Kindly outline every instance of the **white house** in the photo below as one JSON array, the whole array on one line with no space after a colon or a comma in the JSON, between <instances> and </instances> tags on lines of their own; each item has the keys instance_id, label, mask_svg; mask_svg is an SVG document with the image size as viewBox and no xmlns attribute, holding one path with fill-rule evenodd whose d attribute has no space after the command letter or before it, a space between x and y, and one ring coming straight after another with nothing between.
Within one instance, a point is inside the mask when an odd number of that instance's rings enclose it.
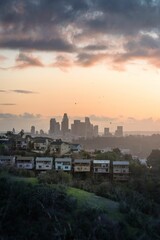
<instances>
[{"instance_id":1,"label":"white house","mask_svg":"<svg viewBox=\"0 0 160 240\"><path fill-rule=\"evenodd\" d=\"M36 165L36 170L51 170L53 166L53 158L51 157L36 157L36 161L35 159Z\"/></svg>"},{"instance_id":2,"label":"white house","mask_svg":"<svg viewBox=\"0 0 160 240\"><path fill-rule=\"evenodd\" d=\"M139 161L141 165L147 166L147 159L141 159L140 157Z\"/></svg>"},{"instance_id":3,"label":"white house","mask_svg":"<svg viewBox=\"0 0 160 240\"><path fill-rule=\"evenodd\" d=\"M9 165L14 165L15 163L15 156L0 156L0 165L11 166Z\"/></svg>"},{"instance_id":4,"label":"white house","mask_svg":"<svg viewBox=\"0 0 160 240\"><path fill-rule=\"evenodd\" d=\"M108 173L109 175L110 171L110 160L93 160L93 172L96 173Z\"/></svg>"},{"instance_id":5,"label":"white house","mask_svg":"<svg viewBox=\"0 0 160 240\"><path fill-rule=\"evenodd\" d=\"M34 168L34 157L30 157L24 156L26 157L22 156L18 156L16 159L16 167L20 169L30 169L30 170Z\"/></svg>"},{"instance_id":6,"label":"white house","mask_svg":"<svg viewBox=\"0 0 160 240\"><path fill-rule=\"evenodd\" d=\"M125 181L129 179L129 161L113 161L113 180Z\"/></svg>"},{"instance_id":7,"label":"white house","mask_svg":"<svg viewBox=\"0 0 160 240\"><path fill-rule=\"evenodd\" d=\"M55 161L55 170L56 170L71 171L72 167L72 159L70 158L56 158Z\"/></svg>"}]
</instances>

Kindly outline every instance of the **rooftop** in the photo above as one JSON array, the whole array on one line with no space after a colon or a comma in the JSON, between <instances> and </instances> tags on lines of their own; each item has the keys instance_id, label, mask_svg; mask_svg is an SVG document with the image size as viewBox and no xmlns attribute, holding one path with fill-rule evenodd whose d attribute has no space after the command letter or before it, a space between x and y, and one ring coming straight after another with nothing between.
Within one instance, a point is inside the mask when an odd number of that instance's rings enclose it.
<instances>
[{"instance_id":1,"label":"rooftop","mask_svg":"<svg viewBox=\"0 0 160 240\"><path fill-rule=\"evenodd\" d=\"M105 164L109 164L110 162L110 160L93 160L93 163L97 164L100 163Z\"/></svg>"},{"instance_id":2,"label":"rooftop","mask_svg":"<svg viewBox=\"0 0 160 240\"><path fill-rule=\"evenodd\" d=\"M113 165L129 165L129 161L113 161Z\"/></svg>"}]
</instances>

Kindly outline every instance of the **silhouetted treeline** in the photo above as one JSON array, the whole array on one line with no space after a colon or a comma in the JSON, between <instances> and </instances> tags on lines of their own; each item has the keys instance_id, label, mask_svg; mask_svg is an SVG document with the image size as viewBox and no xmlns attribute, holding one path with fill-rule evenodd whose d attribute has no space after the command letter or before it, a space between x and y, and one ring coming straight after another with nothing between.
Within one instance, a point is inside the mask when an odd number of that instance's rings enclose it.
<instances>
[{"instance_id":1,"label":"silhouetted treeline","mask_svg":"<svg viewBox=\"0 0 160 240\"><path fill-rule=\"evenodd\" d=\"M99 137L90 139L86 139L82 138L78 140L78 144L79 142L84 148L85 149L95 149L99 150L100 149L104 149L108 147L114 148L129 149L130 149L132 154L135 155L137 155L139 157L147 157L153 149L157 149L160 148L160 136L159 134L155 134L151 136L139 136L141 135L136 136L130 135L132 136L120 137Z\"/></svg>"}]
</instances>

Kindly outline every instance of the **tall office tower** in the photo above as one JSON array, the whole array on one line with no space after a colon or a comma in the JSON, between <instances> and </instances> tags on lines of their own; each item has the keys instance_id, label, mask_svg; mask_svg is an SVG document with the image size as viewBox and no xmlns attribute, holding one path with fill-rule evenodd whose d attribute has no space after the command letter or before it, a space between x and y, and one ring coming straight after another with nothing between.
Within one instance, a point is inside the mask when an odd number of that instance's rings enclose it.
<instances>
[{"instance_id":1,"label":"tall office tower","mask_svg":"<svg viewBox=\"0 0 160 240\"><path fill-rule=\"evenodd\" d=\"M97 137L98 135L98 125L95 125L93 128L93 133L94 137Z\"/></svg>"},{"instance_id":2,"label":"tall office tower","mask_svg":"<svg viewBox=\"0 0 160 240\"><path fill-rule=\"evenodd\" d=\"M69 120L67 114L68 113L64 113L64 114L61 124L61 130L63 135L64 135L68 132L69 128Z\"/></svg>"},{"instance_id":3,"label":"tall office tower","mask_svg":"<svg viewBox=\"0 0 160 240\"><path fill-rule=\"evenodd\" d=\"M55 133L56 129L56 125L57 123L55 119L56 118L51 118L50 121L50 125L49 134L51 134Z\"/></svg>"},{"instance_id":4,"label":"tall office tower","mask_svg":"<svg viewBox=\"0 0 160 240\"><path fill-rule=\"evenodd\" d=\"M35 132L35 126L31 126L31 134L33 134L34 136Z\"/></svg>"},{"instance_id":5,"label":"tall office tower","mask_svg":"<svg viewBox=\"0 0 160 240\"><path fill-rule=\"evenodd\" d=\"M89 117L85 117L85 137L88 138L93 137L93 126L90 122L90 121Z\"/></svg>"},{"instance_id":6,"label":"tall office tower","mask_svg":"<svg viewBox=\"0 0 160 240\"><path fill-rule=\"evenodd\" d=\"M111 134L109 131L109 128L104 128L104 137L108 137L112 135Z\"/></svg>"},{"instance_id":7,"label":"tall office tower","mask_svg":"<svg viewBox=\"0 0 160 240\"><path fill-rule=\"evenodd\" d=\"M122 137L123 135L123 126L117 126L117 128L115 132L115 136L118 137Z\"/></svg>"},{"instance_id":8,"label":"tall office tower","mask_svg":"<svg viewBox=\"0 0 160 240\"><path fill-rule=\"evenodd\" d=\"M55 128L55 132L56 134L60 134L60 123L58 122L56 122Z\"/></svg>"},{"instance_id":9,"label":"tall office tower","mask_svg":"<svg viewBox=\"0 0 160 240\"><path fill-rule=\"evenodd\" d=\"M40 131L40 135L44 135L44 132L41 128Z\"/></svg>"},{"instance_id":10,"label":"tall office tower","mask_svg":"<svg viewBox=\"0 0 160 240\"><path fill-rule=\"evenodd\" d=\"M81 120L74 120L74 122L75 123L71 124L71 132L74 136L83 137L85 136L85 123L80 121Z\"/></svg>"}]
</instances>

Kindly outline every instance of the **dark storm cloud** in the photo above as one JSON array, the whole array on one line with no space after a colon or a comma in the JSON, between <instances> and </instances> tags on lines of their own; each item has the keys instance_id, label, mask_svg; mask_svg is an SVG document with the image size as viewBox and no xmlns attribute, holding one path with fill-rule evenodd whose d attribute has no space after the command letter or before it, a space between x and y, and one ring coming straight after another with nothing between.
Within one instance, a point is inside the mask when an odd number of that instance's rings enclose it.
<instances>
[{"instance_id":1,"label":"dark storm cloud","mask_svg":"<svg viewBox=\"0 0 160 240\"><path fill-rule=\"evenodd\" d=\"M18 90L10 90L13 92L23 94L36 94L37 92L26 90L20 90L16 89Z\"/></svg>"},{"instance_id":2,"label":"dark storm cloud","mask_svg":"<svg viewBox=\"0 0 160 240\"><path fill-rule=\"evenodd\" d=\"M86 46L82 49L89 51L102 51L107 49L107 46L103 45L88 45Z\"/></svg>"},{"instance_id":3,"label":"dark storm cloud","mask_svg":"<svg viewBox=\"0 0 160 240\"><path fill-rule=\"evenodd\" d=\"M141 35L143 36L139 36L136 40L132 40L132 39L127 42L127 44L124 44L124 48L125 52L120 54L117 54L113 56L113 63L118 64L123 66L126 63L130 61L139 59L140 60L144 60L150 64L158 68L160 67L160 38L146 35Z\"/></svg>"},{"instance_id":4,"label":"dark storm cloud","mask_svg":"<svg viewBox=\"0 0 160 240\"><path fill-rule=\"evenodd\" d=\"M154 28L159 28L159 23L160 17L159 13L160 7L160 1L148 0L118 0L120 1L114 0L95 0L94 3L95 11L96 9L102 14L97 17L89 19L86 24L94 31L100 32L104 33L121 34L127 35L134 34L142 30L150 30Z\"/></svg>"},{"instance_id":5,"label":"dark storm cloud","mask_svg":"<svg viewBox=\"0 0 160 240\"><path fill-rule=\"evenodd\" d=\"M63 51L68 52L73 51L72 44L68 42L66 34L62 32L62 28L68 27L72 23L73 23L77 16L87 9L87 4L83 1L67 1L61 0L57 1L51 0L39 0L35 1L27 0L29 1L19 0L12 1L11 0L1 1L0 6L0 24L2 28L3 37L0 38L0 48L23 49L49 50L56 51Z\"/></svg>"},{"instance_id":6,"label":"dark storm cloud","mask_svg":"<svg viewBox=\"0 0 160 240\"><path fill-rule=\"evenodd\" d=\"M49 51L68 53L72 55L77 56L73 64L65 58L58 59L52 66L59 66L61 65L70 67L70 65L75 64L87 67L98 63L110 57L113 63L120 64L134 58L150 58L149 62L158 67L159 55L154 50L159 49L160 19L160 0L83 0L79 1L75 0L15 0L0 0L0 27L1 31L0 40L0 48L27 50L36 50ZM29 54L21 55L16 59L21 63L16 66L22 68L30 66L44 66L39 59L31 57ZM107 42L109 37L114 39L115 49L117 48L117 53L110 53ZM123 37L123 54L119 54L119 46L116 46L120 41ZM158 37L155 39L151 36L143 35L147 33L156 33Z\"/></svg>"},{"instance_id":7,"label":"dark storm cloud","mask_svg":"<svg viewBox=\"0 0 160 240\"><path fill-rule=\"evenodd\" d=\"M20 49L25 50L29 49L32 50L39 50L44 51L42 50L49 51L55 51L72 52L73 50L73 46L70 44L66 42L68 41L64 41L61 39L50 39L52 40L40 39L36 40L28 39L23 40L16 39L12 38L14 39L9 39L4 41L0 41L0 47L3 48Z\"/></svg>"}]
</instances>

